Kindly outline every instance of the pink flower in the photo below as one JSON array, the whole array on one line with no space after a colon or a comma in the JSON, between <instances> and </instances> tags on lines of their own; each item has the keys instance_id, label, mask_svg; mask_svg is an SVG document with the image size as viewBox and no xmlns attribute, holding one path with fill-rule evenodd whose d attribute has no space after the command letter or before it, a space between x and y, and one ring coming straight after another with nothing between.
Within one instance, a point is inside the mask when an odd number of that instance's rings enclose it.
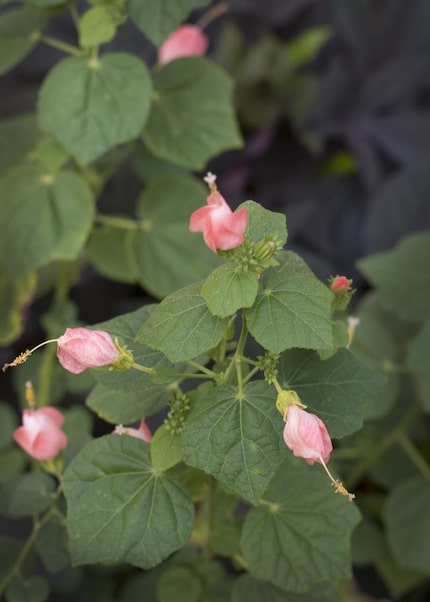
<instances>
[{"instance_id":1,"label":"pink flower","mask_svg":"<svg viewBox=\"0 0 430 602\"><path fill-rule=\"evenodd\" d=\"M84 328L67 328L64 334L57 339L57 356L60 363L65 369L74 374L78 374L89 368L105 366L112 364L121 354L115 345L109 334L103 331L91 330Z\"/></svg>"},{"instance_id":2,"label":"pink flower","mask_svg":"<svg viewBox=\"0 0 430 602\"><path fill-rule=\"evenodd\" d=\"M142 419L140 425L138 429L129 427L125 427L122 425L117 425L112 433L122 435L127 435L141 439L149 443L152 441L152 436L151 432L144 419Z\"/></svg>"},{"instance_id":3,"label":"pink flower","mask_svg":"<svg viewBox=\"0 0 430 602\"><path fill-rule=\"evenodd\" d=\"M331 290L334 292L338 290L343 289L347 291L350 289L350 281L344 276L338 276L332 281L331 286Z\"/></svg>"},{"instance_id":4,"label":"pink flower","mask_svg":"<svg viewBox=\"0 0 430 602\"><path fill-rule=\"evenodd\" d=\"M169 37L165 40L159 49L158 54L158 60L159 64L165 64L175 59L192 56L201 55L205 54L209 44L209 40L207 36L199 27L190 24L186 24L181 26L171 33Z\"/></svg>"},{"instance_id":5,"label":"pink flower","mask_svg":"<svg viewBox=\"0 0 430 602\"><path fill-rule=\"evenodd\" d=\"M189 228L191 232L203 232L204 241L212 251L233 249L241 245L244 241L244 234L247 224L248 212L246 207L242 207L239 211L233 213L222 195L217 191L213 191L207 198L208 206L201 207L192 214L190 220Z\"/></svg>"},{"instance_id":6,"label":"pink flower","mask_svg":"<svg viewBox=\"0 0 430 602\"><path fill-rule=\"evenodd\" d=\"M27 409L23 409L23 426L17 428L14 432L13 436L16 442L31 456L37 460L49 460L55 457L67 444L67 439L61 428L64 422L64 418L60 411L53 407L44 407L37 410Z\"/></svg>"},{"instance_id":7,"label":"pink flower","mask_svg":"<svg viewBox=\"0 0 430 602\"><path fill-rule=\"evenodd\" d=\"M304 410L292 403L288 408L283 435L285 443L292 451L295 456L304 458L308 464L312 465L315 461L325 465L328 461L332 450L332 443L326 427L321 419L315 415Z\"/></svg>"}]
</instances>

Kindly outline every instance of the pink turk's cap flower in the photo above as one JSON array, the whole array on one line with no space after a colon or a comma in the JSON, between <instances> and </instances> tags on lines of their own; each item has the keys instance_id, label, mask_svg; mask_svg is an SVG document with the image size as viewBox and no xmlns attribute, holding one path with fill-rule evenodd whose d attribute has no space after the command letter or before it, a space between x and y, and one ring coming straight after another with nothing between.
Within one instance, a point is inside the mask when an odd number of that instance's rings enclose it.
<instances>
[{"instance_id":1,"label":"pink turk's cap flower","mask_svg":"<svg viewBox=\"0 0 430 602\"><path fill-rule=\"evenodd\" d=\"M211 193L207 198L208 205L197 209L191 216L189 226L190 232L202 232L206 244L212 251L223 250L229 250L240 246L244 241L244 234L247 224L248 214L247 207L242 207L238 212L232 212L229 206L223 197L216 189L214 176L209 173L206 179L211 189Z\"/></svg>"},{"instance_id":2,"label":"pink turk's cap flower","mask_svg":"<svg viewBox=\"0 0 430 602\"><path fill-rule=\"evenodd\" d=\"M165 64L175 59L184 57L204 55L206 53L209 43L208 36L197 26L189 24L185 24L173 31L160 47L158 53L158 60L159 64Z\"/></svg>"},{"instance_id":3,"label":"pink turk's cap flower","mask_svg":"<svg viewBox=\"0 0 430 602\"><path fill-rule=\"evenodd\" d=\"M27 409L23 409L23 426L17 428L14 432L13 436L16 442L31 456L37 460L49 460L55 457L67 444L67 439L61 428L64 422L64 418L60 411L53 407L48 406L37 410Z\"/></svg>"},{"instance_id":4,"label":"pink turk's cap flower","mask_svg":"<svg viewBox=\"0 0 430 602\"><path fill-rule=\"evenodd\" d=\"M315 461L325 465L328 461L332 450L332 443L326 427L321 419L315 415L304 410L292 403L288 409L283 435L284 440L286 444L292 451L295 456L304 458L308 464L312 465Z\"/></svg>"},{"instance_id":5,"label":"pink turk's cap flower","mask_svg":"<svg viewBox=\"0 0 430 602\"><path fill-rule=\"evenodd\" d=\"M152 436L151 432L144 419L142 419L140 425L138 429L129 427L125 427L122 425L117 425L112 433L122 435L127 435L141 439L149 443L152 441Z\"/></svg>"},{"instance_id":6,"label":"pink turk's cap flower","mask_svg":"<svg viewBox=\"0 0 430 602\"><path fill-rule=\"evenodd\" d=\"M334 292L338 290L343 289L347 291L350 289L350 281L344 276L337 276L333 281L331 284L331 290Z\"/></svg>"},{"instance_id":7,"label":"pink turk's cap flower","mask_svg":"<svg viewBox=\"0 0 430 602\"><path fill-rule=\"evenodd\" d=\"M84 328L67 328L64 334L57 339L57 356L60 363L65 369L74 374L78 374L89 368L106 366L112 364L121 354L108 333L103 331L91 330Z\"/></svg>"}]
</instances>

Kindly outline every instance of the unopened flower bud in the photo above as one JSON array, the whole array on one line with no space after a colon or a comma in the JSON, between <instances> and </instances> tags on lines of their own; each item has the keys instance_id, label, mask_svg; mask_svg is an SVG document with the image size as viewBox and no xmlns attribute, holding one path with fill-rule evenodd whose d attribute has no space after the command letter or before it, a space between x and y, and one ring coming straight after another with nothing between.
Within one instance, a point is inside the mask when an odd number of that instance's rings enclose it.
<instances>
[{"instance_id":1,"label":"unopened flower bud","mask_svg":"<svg viewBox=\"0 0 430 602\"><path fill-rule=\"evenodd\" d=\"M67 371L78 374L89 368L107 366L111 365L120 357L121 353L116 346L111 337L107 332L103 331L91 330L84 328L67 328L64 334L57 341L57 356L60 363Z\"/></svg>"}]
</instances>

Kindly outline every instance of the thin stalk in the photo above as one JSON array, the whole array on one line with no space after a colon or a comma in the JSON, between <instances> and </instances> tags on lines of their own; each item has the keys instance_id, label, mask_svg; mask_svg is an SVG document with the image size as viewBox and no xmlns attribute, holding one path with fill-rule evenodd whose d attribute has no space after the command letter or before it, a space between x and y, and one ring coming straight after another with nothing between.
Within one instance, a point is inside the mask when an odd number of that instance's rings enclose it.
<instances>
[{"instance_id":1,"label":"thin stalk","mask_svg":"<svg viewBox=\"0 0 430 602\"><path fill-rule=\"evenodd\" d=\"M372 464L391 446L398 441L400 435L407 431L407 430L419 413L418 407L414 407L410 412L403 417L394 430L393 430L380 440L379 443L374 446L369 453L362 458L353 468L349 475L347 482L348 488L354 489Z\"/></svg>"},{"instance_id":2,"label":"thin stalk","mask_svg":"<svg viewBox=\"0 0 430 602\"><path fill-rule=\"evenodd\" d=\"M133 362L131 365L131 367L137 370L148 374L152 374L154 372L154 368L149 368Z\"/></svg>"},{"instance_id":3,"label":"thin stalk","mask_svg":"<svg viewBox=\"0 0 430 602\"><path fill-rule=\"evenodd\" d=\"M430 478L430 467L416 447L405 433L400 433L397 439L399 444L417 468L420 473L426 478Z\"/></svg>"},{"instance_id":4,"label":"thin stalk","mask_svg":"<svg viewBox=\"0 0 430 602\"><path fill-rule=\"evenodd\" d=\"M241 331L237 345L236 350L231 360L229 365L226 370L224 376L224 382L228 382L231 378L233 370L236 369L236 373L238 368L238 364L237 360L239 359L239 367L241 359L242 358L248 332L243 315L242 316L242 322Z\"/></svg>"},{"instance_id":5,"label":"thin stalk","mask_svg":"<svg viewBox=\"0 0 430 602\"><path fill-rule=\"evenodd\" d=\"M252 370L243 378L242 385L245 386L253 377L260 369L259 367L256 367Z\"/></svg>"},{"instance_id":6,"label":"thin stalk","mask_svg":"<svg viewBox=\"0 0 430 602\"><path fill-rule=\"evenodd\" d=\"M213 371L202 365L196 362L189 360L187 363L209 377L214 379L218 379L219 375ZM196 376L198 375L193 375Z\"/></svg>"},{"instance_id":7,"label":"thin stalk","mask_svg":"<svg viewBox=\"0 0 430 602\"><path fill-rule=\"evenodd\" d=\"M138 222L132 219L115 216L99 214L96 217L96 222L100 224L122 229L134 230L138 230Z\"/></svg>"},{"instance_id":8,"label":"thin stalk","mask_svg":"<svg viewBox=\"0 0 430 602\"><path fill-rule=\"evenodd\" d=\"M42 42L50 46L58 49L70 55L78 57L82 56L86 53L78 48L67 43L47 35L39 35L37 39Z\"/></svg>"}]
</instances>

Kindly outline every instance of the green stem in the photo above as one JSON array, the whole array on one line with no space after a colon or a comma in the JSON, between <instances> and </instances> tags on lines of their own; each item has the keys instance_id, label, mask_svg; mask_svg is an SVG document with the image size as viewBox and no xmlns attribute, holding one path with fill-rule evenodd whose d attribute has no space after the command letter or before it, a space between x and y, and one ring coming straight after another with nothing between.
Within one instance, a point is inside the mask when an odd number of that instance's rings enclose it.
<instances>
[{"instance_id":1,"label":"green stem","mask_svg":"<svg viewBox=\"0 0 430 602\"><path fill-rule=\"evenodd\" d=\"M57 510L55 503L62 491L62 487L59 486L53 498L53 504L40 519L34 519L32 532L22 548L11 570L3 579L0 583L0 598L8 586L15 577L19 576L21 567L37 538L39 532L43 525L49 521L51 517L55 515Z\"/></svg>"},{"instance_id":2,"label":"green stem","mask_svg":"<svg viewBox=\"0 0 430 602\"><path fill-rule=\"evenodd\" d=\"M250 381L257 372L259 372L260 368L258 367L256 367L248 373L244 379L243 378L242 385L244 386Z\"/></svg>"},{"instance_id":3,"label":"green stem","mask_svg":"<svg viewBox=\"0 0 430 602\"><path fill-rule=\"evenodd\" d=\"M75 4L74 3L69 6L69 10L76 29L78 31L79 31L80 17L79 13Z\"/></svg>"},{"instance_id":4,"label":"green stem","mask_svg":"<svg viewBox=\"0 0 430 602\"><path fill-rule=\"evenodd\" d=\"M148 374L152 374L154 372L154 368L149 368L133 362L131 365L131 367L137 370Z\"/></svg>"},{"instance_id":5,"label":"green stem","mask_svg":"<svg viewBox=\"0 0 430 602\"><path fill-rule=\"evenodd\" d=\"M219 375L206 367L196 362L189 360L187 363L191 366L195 368L209 377L214 379L218 379ZM198 375L194 375L194 377L196 376Z\"/></svg>"},{"instance_id":6,"label":"green stem","mask_svg":"<svg viewBox=\"0 0 430 602\"><path fill-rule=\"evenodd\" d=\"M188 379L213 379L213 377L205 374L187 373L176 373L177 378Z\"/></svg>"},{"instance_id":7,"label":"green stem","mask_svg":"<svg viewBox=\"0 0 430 602\"><path fill-rule=\"evenodd\" d=\"M208 530L208 539L215 528L215 496L217 484L216 479L212 476L208 476L208 493L206 497L207 518ZM206 541L204 552L204 556L206 560L211 560L213 555Z\"/></svg>"},{"instance_id":8,"label":"green stem","mask_svg":"<svg viewBox=\"0 0 430 602\"><path fill-rule=\"evenodd\" d=\"M229 365L226 370L224 376L224 382L228 383L231 378L233 370L235 369L238 377L238 381L240 384L240 389L242 384L241 363L244 349L248 332L245 321L242 314L242 322L241 331L235 352L231 360ZM240 377L238 371L240 369Z\"/></svg>"},{"instance_id":9,"label":"green stem","mask_svg":"<svg viewBox=\"0 0 430 602\"><path fill-rule=\"evenodd\" d=\"M125 218L117 216L98 214L96 217L96 222L100 224L110 226L116 228L132 230L137 230L139 226L135 220L129 218Z\"/></svg>"},{"instance_id":10,"label":"green stem","mask_svg":"<svg viewBox=\"0 0 430 602\"><path fill-rule=\"evenodd\" d=\"M85 52L76 47L57 39L50 36L42 35L38 35L38 40L50 46L58 49L63 51L68 54L78 57L83 56Z\"/></svg>"},{"instance_id":11,"label":"green stem","mask_svg":"<svg viewBox=\"0 0 430 602\"><path fill-rule=\"evenodd\" d=\"M56 346L50 344L45 351L39 371L39 378L37 392L37 400L39 406L49 406L51 403L51 388L56 360ZM71 281L74 274L73 266L67 262L63 262L59 264L57 275L56 284L54 295L54 306L60 303L66 299L71 285Z\"/></svg>"},{"instance_id":12,"label":"green stem","mask_svg":"<svg viewBox=\"0 0 430 602\"><path fill-rule=\"evenodd\" d=\"M415 371L408 367L400 364L396 364L388 360L383 362L382 366L382 370L386 373L400 373L409 374L411 375L415 373Z\"/></svg>"},{"instance_id":13,"label":"green stem","mask_svg":"<svg viewBox=\"0 0 430 602\"><path fill-rule=\"evenodd\" d=\"M410 426L419 413L418 407L414 407L411 411L407 413L394 429L379 441L379 443L374 446L369 453L362 458L353 468L347 480L347 489L354 489L369 468L388 448L398 441L399 438Z\"/></svg>"},{"instance_id":14,"label":"green stem","mask_svg":"<svg viewBox=\"0 0 430 602\"><path fill-rule=\"evenodd\" d=\"M405 433L400 433L397 439L398 442L402 448L417 468L420 473L426 478L430 478L430 467L416 447Z\"/></svg>"}]
</instances>

